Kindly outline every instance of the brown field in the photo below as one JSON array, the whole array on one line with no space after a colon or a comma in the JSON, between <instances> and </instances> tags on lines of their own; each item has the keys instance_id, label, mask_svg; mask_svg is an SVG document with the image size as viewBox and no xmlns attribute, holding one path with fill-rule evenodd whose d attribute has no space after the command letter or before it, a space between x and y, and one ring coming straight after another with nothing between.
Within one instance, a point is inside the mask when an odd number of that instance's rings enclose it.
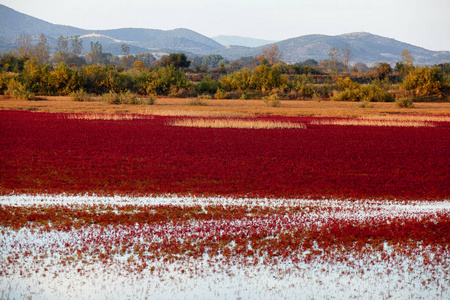
<instances>
[{"instance_id":1,"label":"brown field","mask_svg":"<svg viewBox=\"0 0 450 300\"><path fill-rule=\"evenodd\" d=\"M177 120L170 124L172 126L194 127L215 128L236 128L259 129L306 129L306 125L301 123L284 122L270 121L250 120L240 119L232 119L222 118L220 119L187 119Z\"/></svg>"},{"instance_id":2,"label":"brown field","mask_svg":"<svg viewBox=\"0 0 450 300\"><path fill-rule=\"evenodd\" d=\"M74 102L71 97L54 96L50 97L39 97L41 100L33 101L19 100L0 95L0 110L24 110L44 112L63 113L119 114L139 114L173 116L227 117L249 117L261 115L300 116L377 118L381 116L389 116L394 119L396 114L423 115L441 115L450 116L450 103L415 103L415 108L409 109L395 107L395 103L373 103L373 108L359 108L357 102L313 101L281 101L281 107L267 107L262 100L204 100L208 106L197 106L189 105L189 99L167 98L158 98L155 105L112 105L100 101L82 102Z\"/></svg>"}]
</instances>

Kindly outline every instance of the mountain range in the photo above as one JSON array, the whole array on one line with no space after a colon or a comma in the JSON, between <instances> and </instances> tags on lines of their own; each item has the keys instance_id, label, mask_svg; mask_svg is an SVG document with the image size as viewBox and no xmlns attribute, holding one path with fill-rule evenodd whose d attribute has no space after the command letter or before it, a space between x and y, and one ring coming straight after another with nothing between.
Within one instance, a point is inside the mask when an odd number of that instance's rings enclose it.
<instances>
[{"instance_id":1,"label":"mountain range","mask_svg":"<svg viewBox=\"0 0 450 300\"><path fill-rule=\"evenodd\" d=\"M260 54L266 46L277 45L282 55L282 60L288 63L300 62L311 58L318 61L329 58L328 53L331 47L343 48L348 45L352 53L351 62L363 62L370 65L379 62L386 62L392 64L401 60L401 52L406 49L413 55L416 64L425 64L429 65L450 62L450 51L433 51L385 37L363 32L343 34L335 36L321 35L307 35L276 42L235 36L219 36L210 38L191 30L182 28L170 30L165 30L134 28L127 28L107 30L90 30L67 26L53 24L16 11L6 6L0 4L0 52L5 52L16 47L16 39L22 34L29 34L36 39L40 34L44 34L53 50L56 45L59 35L69 37L78 35L83 39L84 53L90 52L90 42L100 41L104 51L117 55L122 54L122 45L126 44L130 49L131 54L148 52L158 56L167 53L178 53L183 52L189 56L202 56L214 54L218 54L229 60L234 60L246 56L254 56Z\"/></svg>"}]
</instances>

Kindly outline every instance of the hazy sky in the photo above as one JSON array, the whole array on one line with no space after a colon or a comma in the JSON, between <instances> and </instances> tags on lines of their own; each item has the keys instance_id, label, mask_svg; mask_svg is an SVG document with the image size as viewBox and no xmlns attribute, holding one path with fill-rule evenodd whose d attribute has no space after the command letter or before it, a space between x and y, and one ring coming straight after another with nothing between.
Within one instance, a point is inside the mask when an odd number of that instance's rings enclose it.
<instances>
[{"instance_id":1,"label":"hazy sky","mask_svg":"<svg viewBox=\"0 0 450 300\"><path fill-rule=\"evenodd\" d=\"M0 3L23 13L57 24L69 25L86 29L111 29L129 27L160 29L188 28L210 37L218 35L236 35L273 40L280 40L314 33L332 35L363 31L388 37L432 50L450 50L450 0L342 0L338 1L314 0L231 0L224 1L202 0L66 0L0 0Z\"/></svg>"}]
</instances>

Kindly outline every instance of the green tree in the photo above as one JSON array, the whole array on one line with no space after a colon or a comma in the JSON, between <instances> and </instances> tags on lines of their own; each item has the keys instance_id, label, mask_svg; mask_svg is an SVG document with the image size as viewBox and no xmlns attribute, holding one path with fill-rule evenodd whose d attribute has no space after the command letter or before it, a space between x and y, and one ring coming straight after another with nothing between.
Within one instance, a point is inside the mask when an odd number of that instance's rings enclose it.
<instances>
[{"instance_id":1,"label":"green tree","mask_svg":"<svg viewBox=\"0 0 450 300\"><path fill-rule=\"evenodd\" d=\"M124 57L125 56L129 55L130 49L130 47L125 44L122 44L121 47Z\"/></svg>"},{"instance_id":2,"label":"green tree","mask_svg":"<svg viewBox=\"0 0 450 300\"><path fill-rule=\"evenodd\" d=\"M174 65L170 65L163 68L158 69L152 72L149 72L145 81L146 87L146 92L149 94L168 95L171 90L175 90L186 89L190 88L190 83L186 77L185 73L178 69Z\"/></svg>"},{"instance_id":3,"label":"green tree","mask_svg":"<svg viewBox=\"0 0 450 300\"><path fill-rule=\"evenodd\" d=\"M189 67L191 62L189 61L184 53L178 53L180 54L175 53L171 53L171 54L163 56L160 60L159 65L165 67L172 66L177 69L183 68L187 68Z\"/></svg>"},{"instance_id":4,"label":"green tree","mask_svg":"<svg viewBox=\"0 0 450 300\"><path fill-rule=\"evenodd\" d=\"M378 63L373 67L372 76L377 79L388 79L392 72L392 67L387 63Z\"/></svg>"}]
</instances>

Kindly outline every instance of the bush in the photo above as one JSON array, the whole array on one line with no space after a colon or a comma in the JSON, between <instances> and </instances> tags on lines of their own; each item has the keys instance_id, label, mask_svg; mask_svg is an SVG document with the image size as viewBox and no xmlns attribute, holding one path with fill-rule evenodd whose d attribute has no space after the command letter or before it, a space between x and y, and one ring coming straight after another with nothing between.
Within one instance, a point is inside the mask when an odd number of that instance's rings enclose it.
<instances>
[{"instance_id":1,"label":"bush","mask_svg":"<svg viewBox=\"0 0 450 300\"><path fill-rule=\"evenodd\" d=\"M395 99L391 94L383 89L377 87L373 85L363 85L358 88L354 89L347 89L341 92L336 93L332 98L332 100L339 101L358 101L381 102L391 102Z\"/></svg>"},{"instance_id":2,"label":"bush","mask_svg":"<svg viewBox=\"0 0 450 300\"><path fill-rule=\"evenodd\" d=\"M25 85L18 81L14 79L11 79L8 84L7 87L6 94L7 94L15 98L23 100L36 100L36 97L34 93L33 93L25 87Z\"/></svg>"},{"instance_id":3,"label":"bush","mask_svg":"<svg viewBox=\"0 0 450 300\"><path fill-rule=\"evenodd\" d=\"M274 107L280 107L281 105L281 103L278 98L278 95L274 94L273 94L263 99L263 101L267 106Z\"/></svg>"},{"instance_id":4,"label":"bush","mask_svg":"<svg viewBox=\"0 0 450 300\"><path fill-rule=\"evenodd\" d=\"M435 97L442 98L442 92L445 87L445 82L444 77L440 69L435 67L431 68L426 66L424 67L417 67L408 74L404 79L403 83L401 84L401 88L405 90L410 91L414 94L414 96L419 98L430 97Z\"/></svg>"},{"instance_id":5,"label":"bush","mask_svg":"<svg viewBox=\"0 0 450 300\"><path fill-rule=\"evenodd\" d=\"M366 100L362 100L364 101L360 101L358 105L359 108L372 108L374 107L373 104Z\"/></svg>"},{"instance_id":6,"label":"bush","mask_svg":"<svg viewBox=\"0 0 450 300\"><path fill-rule=\"evenodd\" d=\"M172 66L169 66L155 71L147 74L146 83L146 92L149 94L165 95L174 94L174 91L178 91L182 89L191 92L190 88L191 84L186 77L185 73L180 70L176 69Z\"/></svg>"},{"instance_id":7,"label":"bush","mask_svg":"<svg viewBox=\"0 0 450 300\"><path fill-rule=\"evenodd\" d=\"M404 97L396 99L396 105L401 108L413 108L414 106L413 100L411 98Z\"/></svg>"},{"instance_id":8,"label":"bush","mask_svg":"<svg viewBox=\"0 0 450 300\"><path fill-rule=\"evenodd\" d=\"M189 100L188 104L192 106L206 106L208 105L203 99L199 98L194 98Z\"/></svg>"},{"instance_id":9,"label":"bush","mask_svg":"<svg viewBox=\"0 0 450 300\"><path fill-rule=\"evenodd\" d=\"M9 76L5 73L0 72L0 94L3 94L6 90L8 86L8 84L10 80L10 76Z\"/></svg>"},{"instance_id":10,"label":"bush","mask_svg":"<svg viewBox=\"0 0 450 300\"><path fill-rule=\"evenodd\" d=\"M335 83L338 91L339 90L342 91L348 89L357 89L359 86L359 84L353 81L348 77L342 78L338 77L335 79Z\"/></svg>"},{"instance_id":11,"label":"bush","mask_svg":"<svg viewBox=\"0 0 450 300\"><path fill-rule=\"evenodd\" d=\"M170 97L177 98L187 98L196 96L196 93L194 89L192 88L180 88L173 86L170 89L168 96Z\"/></svg>"},{"instance_id":12,"label":"bush","mask_svg":"<svg viewBox=\"0 0 450 300\"><path fill-rule=\"evenodd\" d=\"M129 91L128 91L124 93L116 93L112 91L108 92L110 93L102 95L102 100L107 103L117 105L121 104L136 105L140 105L145 104L152 105L154 104L156 100L156 96L152 95L150 97L148 101L146 101L142 98L141 98L136 94Z\"/></svg>"},{"instance_id":13,"label":"bush","mask_svg":"<svg viewBox=\"0 0 450 300\"><path fill-rule=\"evenodd\" d=\"M151 105L155 105L157 100L157 96L153 94L151 94L150 96L149 94L148 100L143 104Z\"/></svg>"},{"instance_id":14,"label":"bush","mask_svg":"<svg viewBox=\"0 0 450 300\"><path fill-rule=\"evenodd\" d=\"M314 88L310 85L303 85L299 87L297 91L299 97L310 98L312 98L313 97L315 93Z\"/></svg>"},{"instance_id":15,"label":"bush","mask_svg":"<svg viewBox=\"0 0 450 300\"><path fill-rule=\"evenodd\" d=\"M215 97L213 98L218 99L226 99L226 93L220 89L217 89L216 94L215 92Z\"/></svg>"},{"instance_id":16,"label":"bush","mask_svg":"<svg viewBox=\"0 0 450 300\"><path fill-rule=\"evenodd\" d=\"M83 89L78 89L80 90L70 93L70 95L74 101L85 102L91 101L91 97L90 94L86 93Z\"/></svg>"},{"instance_id":17,"label":"bush","mask_svg":"<svg viewBox=\"0 0 450 300\"><path fill-rule=\"evenodd\" d=\"M210 94L214 94L218 90L219 84L217 81L212 80L209 76L205 76L195 87L197 94L203 94L205 93Z\"/></svg>"},{"instance_id":18,"label":"bush","mask_svg":"<svg viewBox=\"0 0 450 300\"><path fill-rule=\"evenodd\" d=\"M102 96L102 101L103 101L109 104L114 104L116 105L121 104L121 99L120 94L116 93L112 91L108 92L110 93L104 94Z\"/></svg>"}]
</instances>

